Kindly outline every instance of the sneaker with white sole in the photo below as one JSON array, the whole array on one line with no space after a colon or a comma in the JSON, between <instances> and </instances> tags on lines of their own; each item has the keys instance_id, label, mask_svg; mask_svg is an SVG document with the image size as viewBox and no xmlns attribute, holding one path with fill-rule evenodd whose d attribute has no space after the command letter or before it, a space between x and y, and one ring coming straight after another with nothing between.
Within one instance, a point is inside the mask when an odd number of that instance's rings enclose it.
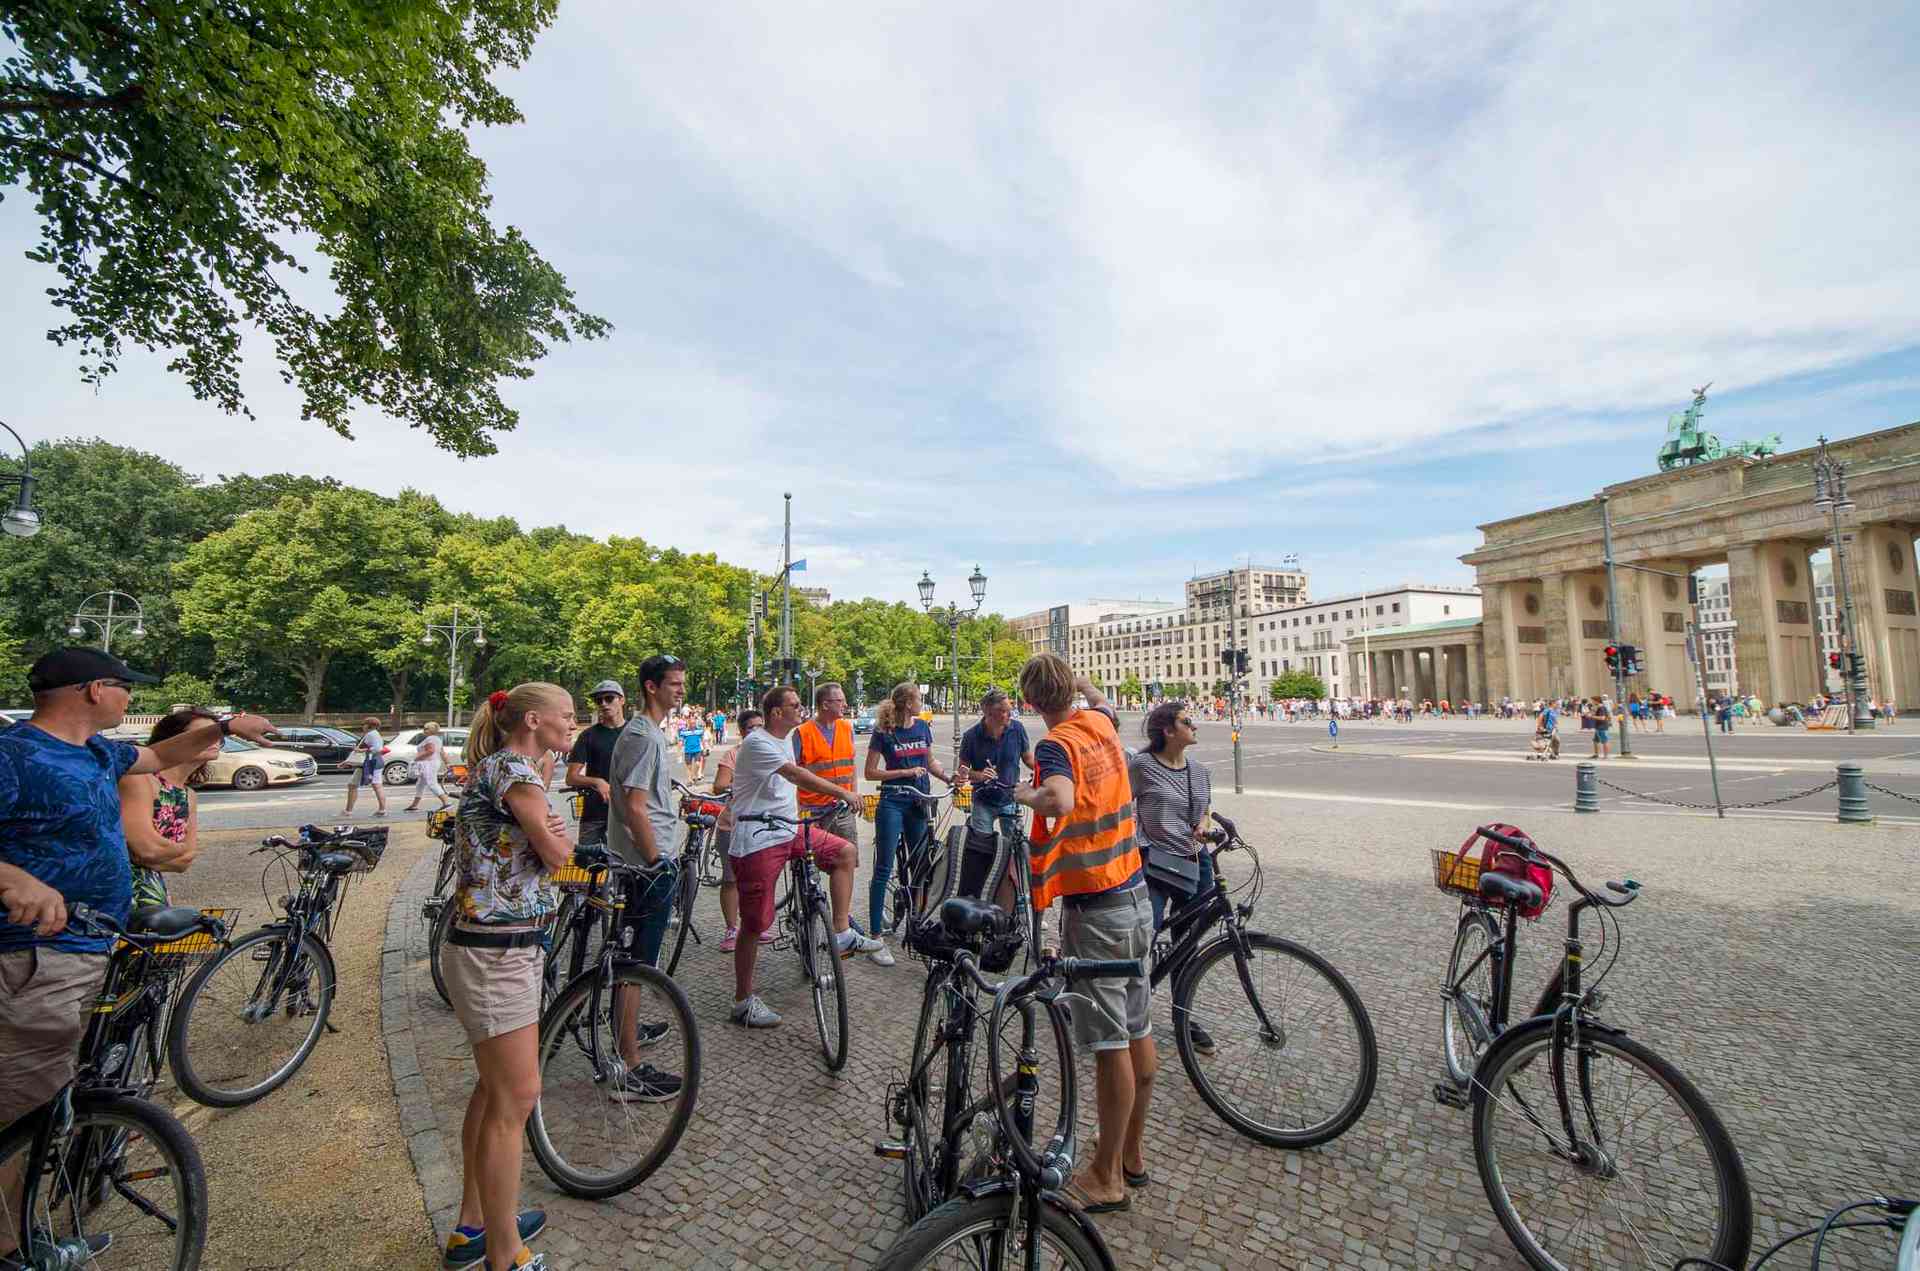
<instances>
[{"instance_id":1,"label":"sneaker with white sole","mask_svg":"<svg viewBox=\"0 0 1920 1271\"><path fill-rule=\"evenodd\" d=\"M769 1028L777 1026L782 1022L782 1017L765 1004L756 994L750 996L742 1002L736 1002L732 1012L732 1021L749 1028Z\"/></svg>"},{"instance_id":2,"label":"sneaker with white sole","mask_svg":"<svg viewBox=\"0 0 1920 1271\"><path fill-rule=\"evenodd\" d=\"M659 1070L648 1064L642 1064L627 1071L622 1080L608 1089L608 1097L615 1102L646 1102L657 1103L670 1101L680 1094L683 1083L679 1077Z\"/></svg>"},{"instance_id":3,"label":"sneaker with white sole","mask_svg":"<svg viewBox=\"0 0 1920 1271\"><path fill-rule=\"evenodd\" d=\"M835 936L836 950L843 959L850 958L860 953L872 954L885 949L883 942L868 936L862 935L851 927L846 931Z\"/></svg>"},{"instance_id":4,"label":"sneaker with white sole","mask_svg":"<svg viewBox=\"0 0 1920 1271\"><path fill-rule=\"evenodd\" d=\"M644 1048L657 1044L671 1032L669 1025L663 1022L642 1022L637 1025L636 1032L638 1045Z\"/></svg>"},{"instance_id":5,"label":"sneaker with white sole","mask_svg":"<svg viewBox=\"0 0 1920 1271\"><path fill-rule=\"evenodd\" d=\"M486 1238L483 1228L456 1227L447 1242L443 1257L443 1266L453 1271L483 1266L485 1260ZM517 1224L520 1240L523 1245L538 1237L547 1226L547 1216L543 1210L531 1209L517 1214Z\"/></svg>"},{"instance_id":6,"label":"sneaker with white sole","mask_svg":"<svg viewBox=\"0 0 1920 1271\"><path fill-rule=\"evenodd\" d=\"M877 942L879 946L868 955L875 964L888 967L896 965L896 957L883 939Z\"/></svg>"}]
</instances>

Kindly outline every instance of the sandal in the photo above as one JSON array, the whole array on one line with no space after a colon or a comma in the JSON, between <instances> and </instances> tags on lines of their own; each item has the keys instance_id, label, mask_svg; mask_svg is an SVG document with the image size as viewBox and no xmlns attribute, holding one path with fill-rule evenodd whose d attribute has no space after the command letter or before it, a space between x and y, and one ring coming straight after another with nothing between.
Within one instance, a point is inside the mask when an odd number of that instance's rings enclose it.
<instances>
[{"instance_id":1,"label":"sandal","mask_svg":"<svg viewBox=\"0 0 1920 1271\"><path fill-rule=\"evenodd\" d=\"M1131 1206L1131 1197L1124 1195L1117 1200L1105 1201L1094 1201L1076 1186L1071 1185L1065 1190L1067 1195L1084 1214L1091 1215L1116 1212L1127 1212Z\"/></svg>"},{"instance_id":2,"label":"sandal","mask_svg":"<svg viewBox=\"0 0 1920 1271\"><path fill-rule=\"evenodd\" d=\"M1137 1173L1127 1170L1123 1166L1122 1171L1124 1180L1127 1186L1133 1188L1144 1188L1150 1185L1152 1181L1152 1177L1149 1171L1143 1170Z\"/></svg>"}]
</instances>

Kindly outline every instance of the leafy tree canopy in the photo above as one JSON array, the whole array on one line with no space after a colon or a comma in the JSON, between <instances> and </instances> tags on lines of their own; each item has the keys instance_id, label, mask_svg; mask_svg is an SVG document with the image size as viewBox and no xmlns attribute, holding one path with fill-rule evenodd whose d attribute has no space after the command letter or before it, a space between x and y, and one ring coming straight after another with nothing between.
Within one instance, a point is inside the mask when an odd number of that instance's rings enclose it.
<instances>
[{"instance_id":1,"label":"leafy tree canopy","mask_svg":"<svg viewBox=\"0 0 1920 1271\"><path fill-rule=\"evenodd\" d=\"M1327 688L1324 680L1310 672L1300 670L1286 671L1270 683L1269 694L1272 700L1297 699L1319 700L1327 697Z\"/></svg>"},{"instance_id":2,"label":"leafy tree canopy","mask_svg":"<svg viewBox=\"0 0 1920 1271\"><path fill-rule=\"evenodd\" d=\"M115 370L125 342L168 352L197 397L248 414L240 384L243 323L262 327L274 342L284 380L300 390L304 415L347 437L352 410L366 404L426 431L457 455L485 455L518 418L497 393L501 379L525 378L553 341L604 336L609 324L577 307L565 281L515 228L492 225L485 167L469 150L464 127L517 123L518 109L491 81L496 72L522 63L558 0L113 0L8 5L0 19L0 192L22 184L36 198L42 237L29 256L58 272L50 297L70 316L48 338L80 348L85 381L97 383ZM290 244L310 244L327 260L337 307L322 313L293 277L308 270Z\"/></svg>"}]
</instances>

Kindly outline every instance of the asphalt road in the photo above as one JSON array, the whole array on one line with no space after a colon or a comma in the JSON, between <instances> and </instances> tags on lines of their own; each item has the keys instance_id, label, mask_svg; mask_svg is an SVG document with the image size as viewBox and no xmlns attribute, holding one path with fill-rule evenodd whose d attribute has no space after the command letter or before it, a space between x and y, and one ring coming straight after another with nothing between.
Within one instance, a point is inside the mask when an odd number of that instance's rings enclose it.
<instances>
[{"instance_id":1,"label":"asphalt road","mask_svg":"<svg viewBox=\"0 0 1920 1271\"><path fill-rule=\"evenodd\" d=\"M1411 724L1346 722L1335 743L1324 722L1248 723L1241 738L1243 782L1247 790L1306 801L1523 811L1571 806L1576 761L1589 753L1591 735L1574 728L1563 732L1563 758L1553 763L1527 761L1530 721L1421 720ZM1920 799L1920 724L1900 723L1891 728L1847 736L1743 723L1732 735L1713 734L1722 794L1729 805L1763 801L1811 789L1832 779L1837 763L1859 762L1870 782ZM1682 717L1663 734L1635 732L1630 741L1637 758L1614 758L1600 763L1601 780L1664 799L1711 806L1712 780L1698 719ZM346 776L326 773L309 784L250 793L211 789L201 793L201 823L208 828L282 828L344 821ZM1228 724L1202 721L1196 755L1212 769L1217 788L1232 787L1232 741ZM1836 810L1833 790L1767 810L1779 815L1832 819ZM1601 788L1602 805L1610 810L1657 813L1683 810ZM1920 805L1875 792L1872 798L1877 816L1920 821ZM412 795L412 784L388 788L390 822L425 818L398 810ZM1137 711L1122 714L1122 737L1129 745L1144 745ZM935 743L944 752L951 743L951 721L934 720ZM369 789L357 802L355 820L366 821L375 806ZM1037 741L1045 728L1031 715L1022 721Z\"/></svg>"}]
</instances>

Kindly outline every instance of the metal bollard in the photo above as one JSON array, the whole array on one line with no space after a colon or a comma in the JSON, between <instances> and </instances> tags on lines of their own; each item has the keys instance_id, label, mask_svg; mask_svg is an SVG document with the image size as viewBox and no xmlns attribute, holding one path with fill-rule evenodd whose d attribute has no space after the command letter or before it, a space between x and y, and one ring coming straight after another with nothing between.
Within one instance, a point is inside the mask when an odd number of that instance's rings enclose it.
<instances>
[{"instance_id":1,"label":"metal bollard","mask_svg":"<svg viewBox=\"0 0 1920 1271\"><path fill-rule=\"evenodd\" d=\"M1592 761L1581 761L1576 766L1576 787L1574 805L1574 811L1582 813L1599 812L1597 790L1597 767Z\"/></svg>"},{"instance_id":2,"label":"metal bollard","mask_svg":"<svg viewBox=\"0 0 1920 1271\"><path fill-rule=\"evenodd\" d=\"M1864 780L1863 769L1858 765L1849 763L1837 765L1838 801L1837 820L1842 823L1872 823L1874 818Z\"/></svg>"}]
</instances>

